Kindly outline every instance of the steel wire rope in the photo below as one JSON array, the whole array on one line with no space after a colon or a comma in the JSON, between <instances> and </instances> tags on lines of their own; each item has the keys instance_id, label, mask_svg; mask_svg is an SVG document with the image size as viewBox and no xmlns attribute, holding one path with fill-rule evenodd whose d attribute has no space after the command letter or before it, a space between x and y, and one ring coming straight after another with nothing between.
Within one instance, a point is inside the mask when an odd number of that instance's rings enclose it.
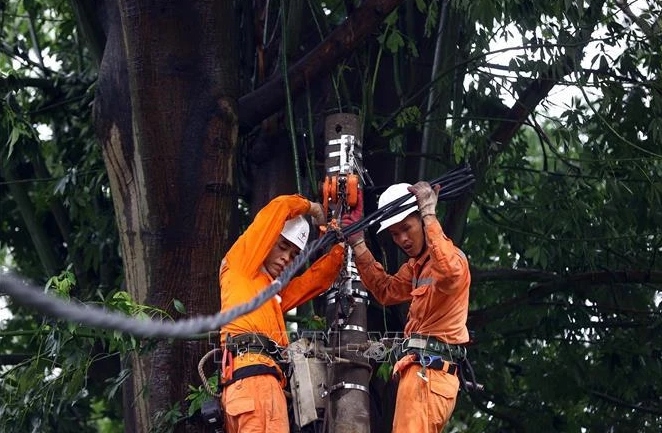
<instances>
[{"instance_id":1,"label":"steel wire rope","mask_svg":"<svg viewBox=\"0 0 662 433\"><path fill-rule=\"evenodd\" d=\"M227 311L205 316L194 317L170 322L136 318L100 307L60 299L42 292L39 288L9 273L0 276L0 294L6 294L12 297L15 302L25 307L33 308L45 315L98 328L114 330L145 338L161 338L188 339L205 332L215 331L229 322L258 308L278 293L291 279L313 252L317 250L326 238L326 236L314 241L298 255L292 263L284 269L281 275L250 301L236 306Z\"/></svg>"},{"instance_id":2,"label":"steel wire rope","mask_svg":"<svg viewBox=\"0 0 662 433\"><path fill-rule=\"evenodd\" d=\"M400 206L414 195L410 193L389 203L361 220L342 229L327 232L322 236L311 242L277 278L254 298L227 311L205 316L194 317L170 322L151 319L141 319L87 304L63 300L47 294L34 285L9 273L0 274L0 294L10 295L15 302L25 307L33 308L45 315L72 322L78 322L93 327L124 332L134 336L149 338L189 339L205 332L215 331L233 320L258 308L278 293L287 285L294 275L315 251L326 248L335 242L343 241L350 235L366 229L373 224L411 207L416 206L415 202L404 206ZM444 184L438 198L445 200L456 197L475 182L468 164L463 167L455 169L430 182L431 185Z\"/></svg>"}]
</instances>

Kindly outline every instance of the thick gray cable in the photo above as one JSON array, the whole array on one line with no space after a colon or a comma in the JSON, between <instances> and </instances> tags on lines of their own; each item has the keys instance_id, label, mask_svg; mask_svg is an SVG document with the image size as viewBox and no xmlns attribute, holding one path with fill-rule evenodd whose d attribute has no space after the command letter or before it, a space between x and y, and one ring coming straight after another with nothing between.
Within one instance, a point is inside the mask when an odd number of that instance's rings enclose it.
<instances>
[{"instance_id":1,"label":"thick gray cable","mask_svg":"<svg viewBox=\"0 0 662 433\"><path fill-rule=\"evenodd\" d=\"M256 309L280 292L314 252L344 238L328 231L325 235L315 240L297 256L293 263L284 270L281 275L254 298L225 312L175 321L168 321L149 319L140 319L91 305L66 301L46 294L37 287L8 273L0 274L0 294L6 294L12 297L16 303L34 309L45 315L102 329L109 329L124 332L138 337L188 339L193 338L205 332L217 331L231 321ZM389 216L381 211L356 223L356 230L363 230ZM440 179L450 178L460 172L469 170L468 165L463 168L455 170ZM402 211L395 205L409 198L405 196L392 202L394 211ZM351 230L354 224L345 229Z\"/></svg>"},{"instance_id":2,"label":"thick gray cable","mask_svg":"<svg viewBox=\"0 0 662 433\"><path fill-rule=\"evenodd\" d=\"M12 275L6 274L0 277L0 293L4 293L12 297L17 304L34 309L47 316L82 324L97 328L109 329L128 333L135 336L152 338L179 338L186 339L201 333L212 331L217 332L219 328L240 316L251 312L279 292L282 285L280 280L276 280L255 298L248 302L237 306L228 311L209 316L203 316L169 322L164 320L141 319L87 304L67 301L47 294L40 290L38 286L31 285Z\"/></svg>"},{"instance_id":3,"label":"thick gray cable","mask_svg":"<svg viewBox=\"0 0 662 433\"><path fill-rule=\"evenodd\" d=\"M44 315L97 328L116 330L140 337L155 338L189 339L199 334L212 331L217 332L223 326L235 319L256 309L275 296L289 281L321 243L323 237L316 240L300 253L292 263L281 274L279 278L275 280L254 298L227 311L211 315L171 321L137 318L96 306L68 301L46 294L38 287L8 273L0 274L0 294L6 294L12 297L17 304L37 310Z\"/></svg>"}]
</instances>

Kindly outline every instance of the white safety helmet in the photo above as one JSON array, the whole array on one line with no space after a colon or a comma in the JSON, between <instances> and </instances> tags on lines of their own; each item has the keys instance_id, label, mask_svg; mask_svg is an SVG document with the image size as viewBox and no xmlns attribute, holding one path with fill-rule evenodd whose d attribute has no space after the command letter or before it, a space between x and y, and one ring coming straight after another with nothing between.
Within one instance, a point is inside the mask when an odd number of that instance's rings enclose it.
<instances>
[{"instance_id":1,"label":"white safety helmet","mask_svg":"<svg viewBox=\"0 0 662 433\"><path fill-rule=\"evenodd\" d=\"M408 183L397 183L399 184L394 184L387 188L380 196L378 202L378 209L382 208L388 204L410 193L407 188L412 185ZM412 213L418 211L418 206L413 206L381 222L377 233L379 233L385 229L403 220ZM401 207L408 205L415 202L416 198L412 194L412 197L399 206Z\"/></svg>"},{"instance_id":2,"label":"white safety helmet","mask_svg":"<svg viewBox=\"0 0 662 433\"><path fill-rule=\"evenodd\" d=\"M310 229L309 224L303 216L298 216L286 221L281 234L284 238L296 245L300 250L304 249L308 240Z\"/></svg>"}]
</instances>

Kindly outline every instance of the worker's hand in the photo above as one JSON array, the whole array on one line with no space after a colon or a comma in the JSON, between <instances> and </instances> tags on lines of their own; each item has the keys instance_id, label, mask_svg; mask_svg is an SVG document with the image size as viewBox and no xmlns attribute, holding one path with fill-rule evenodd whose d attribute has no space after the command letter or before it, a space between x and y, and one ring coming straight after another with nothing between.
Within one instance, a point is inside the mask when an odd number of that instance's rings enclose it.
<instances>
[{"instance_id":1,"label":"worker's hand","mask_svg":"<svg viewBox=\"0 0 662 433\"><path fill-rule=\"evenodd\" d=\"M341 222L342 228L346 227L357 222L361 220L363 216L363 194L362 190L358 190L357 197L357 203L355 207L351 208L349 212L345 213L342 217ZM363 231L351 235L347 239L348 243L353 246L355 244L363 240L364 236Z\"/></svg>"},{"instance_id":2,"label":"worker's hand","mask_svg":"<svg viewBox=\"0 0 662 433\"><path fill-rule=\"evenodd\" d=\"M327 223L325 214L322 206L320 203L310 201L310 208L307 214L311 216L313 224L318 227L326 224Z\"/></svg>"},{"instance_id":3,"label":"worker's hand","mask_svg":"<svg viewBox=\"0 0 662 433\"><path fill-rule=\"evenodd\" d=\"M424 217L428 215L436 215L436 207L438 199L438 193L441 187L438 185L433 188L428 182L421 181L407 188L416 198L421 217Z\"/></svg>"}]
</instances>

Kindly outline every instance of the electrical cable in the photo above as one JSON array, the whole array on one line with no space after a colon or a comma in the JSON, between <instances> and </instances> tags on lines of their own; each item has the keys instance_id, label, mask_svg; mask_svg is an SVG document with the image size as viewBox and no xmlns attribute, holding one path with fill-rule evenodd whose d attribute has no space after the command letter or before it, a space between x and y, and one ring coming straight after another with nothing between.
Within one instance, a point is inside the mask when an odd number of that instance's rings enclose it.
<instances>
[{"instance_id":1,"label":"electrical cable","mask_svg":"<svg viewBox=\"0 0 662 433\"><path fill-rule=\"evenodd\" d=\"M223 326L237 318L255 310L281 291L315 251L326 248L332 244L344 240L352 234L365 230L370 226L416 205L416 202L401 206L414 195L410 193L391 202L359 221L336 231L328 231L322 236L310 243L277 278L254 298L227 311L210 315L172 321L149 319L141 319L87 304L68 301L44 293L40 288L10 273L0 274L0 294L6 294L12 297L17 304L34 309L45 315L98 328L119 331L138 337L153 338L189 339L205 332L216 332ZM469 165L465 164L430 182L431 186L442 185L442 189L439 193L439 200L447 200L457 197L474 183L474 178Z\"/></svg>"},{"instance_id":2,"label":"electrical cable","mask_svg":"<svg viewBox=\"0 0 662 433\"><path fill-rule=\"evenodd\" d=\"M337 236L342 239L346 239L353 234L364 231L370 226L418 205L415 201L406 205L405 203L414 196L411 192L401 197L388 203L384 206L371 214L356 222L340 229ZM443 188L439 191L438 200L443 201L453 200L459 196L475 183L475 179L471 171L469 164L464 164L429 182L430 186L435 186L439 185ZM334 239L330 237L323 246L327 247Z\"/></svg>"}]
</instances>

